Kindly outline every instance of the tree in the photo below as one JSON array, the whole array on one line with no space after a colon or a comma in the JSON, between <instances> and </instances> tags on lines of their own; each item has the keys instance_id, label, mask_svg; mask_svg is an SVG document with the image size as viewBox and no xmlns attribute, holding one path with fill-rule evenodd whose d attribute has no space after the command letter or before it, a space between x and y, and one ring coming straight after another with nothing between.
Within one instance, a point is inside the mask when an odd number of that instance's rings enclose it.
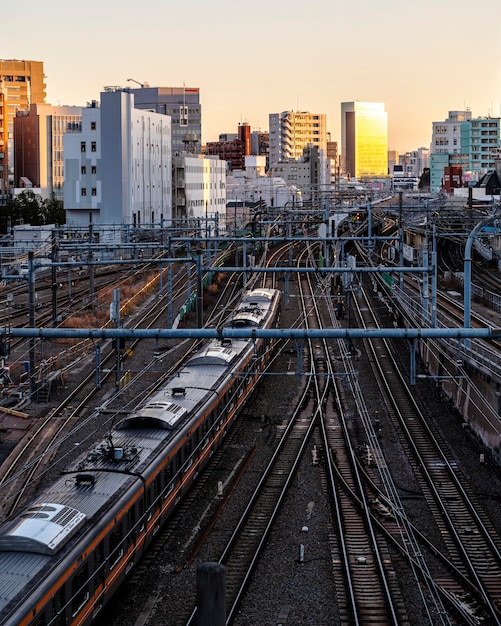
<instances>
[{"instance_id":1,"label":"tree","mask_svg":"<svg viewBox=\"0 0 501 626\"><path fill-rule=\"evenodd\" d=\"M63 225L66 221L66 217L64 208L63 201L57 199L53 197L50 199L44 200L45 218L44 224L48 224Z\"/></svg>"},{"instance_id":2,"label":"tree","mask_svg":"<svg viewBox=\"0 0 501 626\"><path fill-rule=\"evenodd\" d=\"M52 224L61 225L65 223L65 213L62 201L58 200L53 197L50 199L44 199L30 190L26 190L17 195L14 199L10 200L4 207L0 207L0 216L1 230L6 233L9 225L13 226L17 224L29 224L33 226L39 226L47 224Z\"/></svg>"},{"instance_id":3,"label":"tree","mask_svg":"<svg viewBox=\"0 0 501 626\"><path fill-rule=\"evenodd\" d=\"M421 176L419 181L418 188L421 189L429 189L430 185L430 168L424 168Z\"/></svg>"}]
</instances>

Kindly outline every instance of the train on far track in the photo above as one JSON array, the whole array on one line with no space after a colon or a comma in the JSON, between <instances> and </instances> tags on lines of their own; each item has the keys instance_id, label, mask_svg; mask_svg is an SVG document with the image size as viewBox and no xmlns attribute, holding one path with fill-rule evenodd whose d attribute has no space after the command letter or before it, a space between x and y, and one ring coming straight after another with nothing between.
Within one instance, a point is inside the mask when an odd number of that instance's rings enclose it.
<instances>
[{"instance_id":1,"label":"train on far track","mask_svg":"<svg viewBox=\"0 0 501 626\"><path fill-rule=\"evenodd\" d=\"M274 338L252 338L249 331L249 338L210 340L189 356L181 368L138 409L120 415L104 440L82 456L24 510L0 526L0 626L35 626L88 625L99 619L102 609L132 569L223 439L246 399L256 386L271 357ZM243 329L272 329L278 327L280 314L280 291L273 289L257 288L245 293L224 326Z\"/></svg>"}]
</instances>

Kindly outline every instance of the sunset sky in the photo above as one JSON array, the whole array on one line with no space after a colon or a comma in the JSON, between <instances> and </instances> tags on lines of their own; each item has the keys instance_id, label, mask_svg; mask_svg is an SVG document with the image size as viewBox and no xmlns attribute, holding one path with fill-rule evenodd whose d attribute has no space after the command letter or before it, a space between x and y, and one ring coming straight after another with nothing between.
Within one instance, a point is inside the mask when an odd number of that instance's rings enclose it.
<instances>
[{"instance_id":1,"label":"sunset sky","mask_svg":"<svg viewBox=\"0 0 501 626\"><path fill-rule=\"evenodd\" d=\"M311 1L257 0L248 3L229 0L174 2L151 0L145 4L124 0L120 3L91 0L73 5L64 0L23 0L23 18L11 3L12 19L3 22L0 58L44 61L49 104L83 105L98 98L105 85L137 86L126 78L156 86L200 87L203 141L217 140L219 133L236 131L239 122L247 121L255 129L268 130L268 113L290 110L327 114L327 125L333 140L340 142L340 102L356 100L384 102L389 119L389 148L403 152L430 145L432 122L446 119L449 110L471 109L473 117L501 116L501 63L499 57L499 0L483 0L477 4L463 0L422 0L418 4L392 0Z\"/></svg>"}]
</instances>

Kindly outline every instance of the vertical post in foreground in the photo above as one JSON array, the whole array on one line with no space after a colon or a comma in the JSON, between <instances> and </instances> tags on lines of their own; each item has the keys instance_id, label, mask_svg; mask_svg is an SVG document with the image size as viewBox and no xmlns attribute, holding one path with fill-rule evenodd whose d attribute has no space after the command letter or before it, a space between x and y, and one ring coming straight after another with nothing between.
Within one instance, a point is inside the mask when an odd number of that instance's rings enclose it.
<instances>
[{"instance_id":1,"label":"vertical post in foreground","mask_svg":"<svg viewBox=\"0 0 501 626\"><path fill-rule=\"evenodd\" d=\"M197 624L200 626L225 626L226 620L226 599L225 568L221 563L209 562L198 565L197 572Z\"/></svg>"}]
</instances>

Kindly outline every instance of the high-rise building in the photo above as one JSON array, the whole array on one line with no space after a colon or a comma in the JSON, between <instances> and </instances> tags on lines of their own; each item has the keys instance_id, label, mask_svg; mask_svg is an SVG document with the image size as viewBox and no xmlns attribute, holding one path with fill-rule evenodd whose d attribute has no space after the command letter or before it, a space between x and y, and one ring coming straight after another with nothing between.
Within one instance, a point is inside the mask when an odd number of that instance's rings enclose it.
<instances>
[{"instance_id":1,"label":"high-rise building","mask_svg":"<svg viewBox=\"0 0 501 626\"><path fill-rule=\"evenodd\" d=\"M3 82L4 81L0 81L0 204L3 204L6 198L8 190L8 123L7 106L8 108L7 92Z\"/></svg>"},{"instance_id":2,"label":"high-rise building","mask_svg":"<svg viewBox=\"0 0 501 626\"><path fill-rule=\"evenodd\" d=\"M304 150L310 146L317 148L325 154L327 146L328 135L326 127L326 114L314 114L307 112L300 112L286 111L281 113L274 113L269 115L269 164L271 168L281 161L299 160L302 156Z\"/></svg>"},{"instance_id":3,"label":"high-rise building","mask_svg":"<svg viewBox=\"0 0 501 626\"><path fill-rule=\"evenodd\" d=\"M494 170L496 166L497 151L501 142L501 117L473 118L470 109L464 111L450 111L447 119L442 122L433 122L433 133L430 160L430 190L436 191L444 187L444 173L446 168L457 167L461 168L461 180L463 185L477 182L490 170Z\"/></svg>"},{"instance_id":4,"label":"high-rise building","mask_svg":"<svg viewBox=\"0 0 501 626\"><path fill-rule=\"evenodd\" d=\"M82 122L80 131L66 132L63 139L64 153L64 202L68 224L85 226L89 224L89 214L94 224L155 228L172 218L172 185L171 118L166 115L134 108L134 94L119 88L109 88L101 96L101 103L94 102L87 108L82 110Z\"/></svg>"},{"instance_id":5,"label":"high-rise building","mask_svg":"<svg viewBox=\"0 0 501 626\"><path fill-rule=\"evenodd\" d=\"M14 129L14 119L18 110L26 110L34 103L44 103L46 96L44 77L43 62L27 60L0 60L0 91L4 95L0 97L3 101L2 113L7 117L7 137L3 137L4 144L0 146L0 179L4 181L4 185L8 188L14 186L14 147L13 143Z\"/></svg>"},{"instance_id":6,"label":"high-rise building","mask_svg":"<svg viewBox=\"0 0 501 626\"><path fill-rule=\"evenodd\" d=\"M488 170L495 169L501 143L501 118L497 117L488 117L484 118L477 118L465 121L461 125L461 152L468 155L469 159L468 171L478 173L480 179Z\"/></svg>"},{"instance_id":7,"label":"high-rise building","mask_svg":"<svg viewBox=\"0 0 501 626\"><path fill-rule=\"evenodd\" d=\"M15 185L21 187L20 178L28 179L33 186L41 189L41 195L46 198L54 197L59 200L63 199L64 168L63 147L63 133L81 130L82 107L73 106L52 106L48 104L32 104L28 110L19 110L14 120L15 178Z\"/></svg>"},{"instance_id":8,"label":"high-rise building","mask_svg":"<svg viewBox=\"0 0 501 626\"><path fill-rule=\"evenodd\" d=\"M172 138L172 154L187 151L197 153L201 153L201 128L202 110L200 102L200 88L186 87L151 87L144 83L140 88L130 88L129 90L134 96L135 108L144 109L171 116Z\"/></svg>"},{"instance_id":9,"label":"high-rise building","mask_svg":"<svg viewBox=\"0 0 501 626\"><path fill-rule=\"evenodd\" d=\"M471 120L471 112L468 108L466 111L450 111L447 120L432 123L432 134L431 153L436 154L459 154L461 151L461 125L464 121Z\"/></svg>"},{"instance_id":10,"label":"high-rise building","mask_svg":"<svg viewBox=\"0 0 501 626\"><path fill-rule=\"evenodd\" d=\"M388 175L388 114L384 111L384 103L362 102L341 102L341 171L351 177L360 178L370 178Z\"/></svg>"}]
</instances>

